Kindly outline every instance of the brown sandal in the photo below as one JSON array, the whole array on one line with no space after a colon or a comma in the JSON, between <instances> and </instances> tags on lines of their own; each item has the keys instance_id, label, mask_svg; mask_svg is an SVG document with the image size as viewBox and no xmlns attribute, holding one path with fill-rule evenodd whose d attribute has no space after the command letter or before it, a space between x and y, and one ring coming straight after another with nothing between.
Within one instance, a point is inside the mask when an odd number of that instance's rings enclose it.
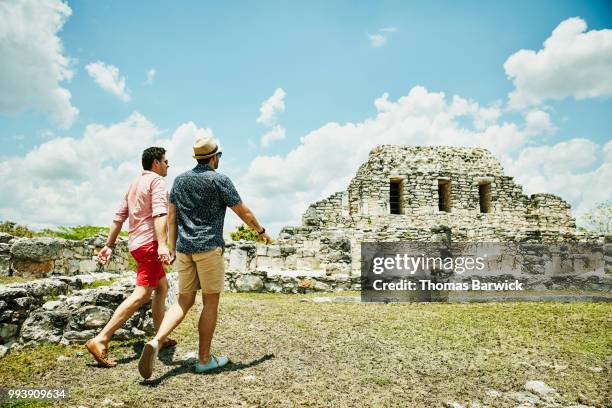
<instances>
[{"instance_id":1,"label":"brown sandal","mask_svg":"<svg viewBox=\"0 0 612 408\"><path fill-rule=\"evenodd\" d=\"M160 350L173 347L177 345L177 341L173 339L167 338L166 338L164 342L160 348Z\"/></svg>"},{"instance_id":2,"label":"brown sandal","mask_svg":"<svg viewBox=\"0 0 612 408\"><path fill-rule=\"evenodd\" d=\"M85 345L87 349L93 356L100 366L109 368L117 366L117 362L111 360L107 358L108 356L108 350L100 350L96 343L91 338Z\"/></svg>"}]
</instances>

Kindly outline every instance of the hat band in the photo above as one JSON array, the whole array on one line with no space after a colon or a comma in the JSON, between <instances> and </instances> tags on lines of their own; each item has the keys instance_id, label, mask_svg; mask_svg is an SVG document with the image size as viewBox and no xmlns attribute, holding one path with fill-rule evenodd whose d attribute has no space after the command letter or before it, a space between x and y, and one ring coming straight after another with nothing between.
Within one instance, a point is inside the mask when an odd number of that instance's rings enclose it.
<instances>
[{"instance_id":1,"label":"hat band","mask_svg":"<svg viewBox=\"0 0 612 408\"><path fill-rule=\"evenodd\" d=\"M194 154L194 156L193 157L197 159L202 159L206 158L211 157L216 154L217 150L218 150L218 146L214 146L216 147L210 153L202 154L203 155L198 154Z\"/></svg>"}]
</instances>

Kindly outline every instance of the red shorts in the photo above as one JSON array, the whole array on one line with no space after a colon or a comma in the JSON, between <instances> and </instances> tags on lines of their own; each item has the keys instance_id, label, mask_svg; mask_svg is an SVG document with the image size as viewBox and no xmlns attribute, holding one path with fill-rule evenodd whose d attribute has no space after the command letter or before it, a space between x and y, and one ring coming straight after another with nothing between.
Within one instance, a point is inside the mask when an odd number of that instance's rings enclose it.
<instances>
[{"instance_id":1,"label":"red shorts","mask_svg":"<svg viewBox=\"0 0 612 408\"><path fill-rule=\"evenodd\" d=\"M165 271L157 253L158 247L157 241L153 241L139 247L131 252L138 265L136 283L137 286L157 287L159 280L165 277Z\"/></svg>"}]
</instances>

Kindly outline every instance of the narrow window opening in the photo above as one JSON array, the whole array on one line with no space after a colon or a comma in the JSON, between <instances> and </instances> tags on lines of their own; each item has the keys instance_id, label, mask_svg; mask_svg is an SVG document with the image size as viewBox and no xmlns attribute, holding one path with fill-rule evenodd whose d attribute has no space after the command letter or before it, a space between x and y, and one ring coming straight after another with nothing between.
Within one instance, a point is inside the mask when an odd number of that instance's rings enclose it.
<instances>
[{"instance_id":1,"label":"narrow window opening","mask_svg":"<svg viewBox=\"0 0 612 408\"><path fill-rule=\"evenodd\" d=\"M402 214L403 208L403 195L402 180L390 180L390 191L389 195L390 205L390 214Z\"/></svg>"},{"instance_id":2,"label":"narrow window opening","mask_svg":"<svg viewBox=\"0 0 612 408\"><path fill-rule=\"evenodd\" d=\"M439 211L450 212L451 208L451 185L450 180L438 180L438 199Z\"/></svg>"},{"instance_id":3,"label":"narrow window opening","mask_svg":"<svg viewBox=\"0 0 612 408\"><path fill-rule=\"evenodd\" d=\"M491 213L491 183L480 183L479 186L479 195L480 213Z\"/></svg>"}]
</instances>

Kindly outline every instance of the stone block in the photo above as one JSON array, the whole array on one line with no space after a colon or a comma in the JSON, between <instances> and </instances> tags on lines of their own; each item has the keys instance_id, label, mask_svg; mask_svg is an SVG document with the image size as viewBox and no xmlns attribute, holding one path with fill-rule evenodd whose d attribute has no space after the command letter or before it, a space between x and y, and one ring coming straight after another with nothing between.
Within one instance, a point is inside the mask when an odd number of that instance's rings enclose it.
<instances>
[{"instance_id":1,"label":"stone block","mask_svg":"<svg viewBox=\"0 0 612 408\"><path fill-rule=\"evenodd\" d=\"M17 324L5 323L0 323L0 344L4 344L16 338L19 331L19 327Z\"/></svg>"},{"instance_id":2,"label":"stone block","mask_svg":"<svg viewBox=\"0 0 612 408\"><path fill-rule=\"evenodd\" d=\"M78 272L79 272L79 265L80 263L78 259L69 259L68 262L67 269L67 273L70 275L72 275Z\"/></svg>"},{"instance_id":3,"label":"stone block","mask_svg":"<svg viewBox=\"0 0 612 408\"><path fill-rule=\"evenodd\" d=\"M289 255L291 256L287 256L284 261L284 267L290 269L295 269L297 266L297 261L299 258L298 259L296 255Z\"/></svg>"},{"instance_id":4,"label":"stone block","mask_svg":"<svg viewBox=\"0 0 612 408\"><path fill-rule=\"evenodd\" d=\"M280 257L281 255L281 250L280 246L274 245L269 245L267 251L267 256L270 257Z\"/></svg>"},{"instance_id":5,"label":"stone block","mask_svg":"<svg viewBox=\"0 0 612 408\"><path fill-rule=\"evenodd\" d=\"M257 269L265 268L272 269L278 269L283 268L284 264L283 260L279 257L257 257Z\"/></svg>"},{"instance_id":6,"label":"stone block","mask_svg":"<svg viewBox=\"0 0 612 408\"><path fill-rule=\"evenodd\" d=\"M93 329L89 330L69 330L64 332L60 343L64 344L83 343L92 338L96 335L98 330Z\"/></svg>"},{"instance_id":7,"label":"stone block","mask_svg":"<svg viewBox=\"0 0 612 408\"><path fill-rule=\"evenodd\" d=\"M257 245L256 243L256 255L259 256L266 256L267 254L267 245L258 243Z\"/></svg>"},{"instance_id":8,"label":"stone block","mask_svg":"<svg viewBox=\"0 0 612 408\"><path fill-rule=\"evenodd\" d=\"M80 260L79 263L78 271L82 274L95 272L97 269L97 263L95 260L91 259L86 259L84 260Z\"/></svg>"},{"instance_id":9,"label":"stone block","mask_svg":"<svg viewBox=\"0 0 612 408\"><path fill-rule=\"evenodd\" d=\"M1 255L0 253L0 276L9 276L10 272L10 256L8 255Z\"/></svg>"},{"instance_id":10,"label":"stone block","mask_svg":"<svg viewBox=\"0 0 612 408\"><path fill-rule=\"evenodd\" d=\"M242 273L246 272L248 259L248 252L244 250L240 249L231 249L229 256L229 264L227 268L230 271L236 271Z\"/></svg>"},{"instance_id":11,"label":"stone block","mask_svg":"<svg viewBox=\"0 0 612 408\"><path fill-rule=\"evenodd\" d=\"M249 275L243 275L236 279L235 285L236 289L240 292L246 292L261 291L264 286L263 280L259 276Z\"/></svg>"},{"instance_id":12,"label":"stone block","mask_svg":"<svg viewBox=\"0 0 612 408\"><path fill-rule=\"evenodd\" d=\"M332 291L332 287L329 285L323 282L317 280L312 281L314 282L312 288L316 291L323 291L328 292Z\"/></svg>"},{"instance_id":13,"label":"stone block","mask_svg":"<svg viewBox=\"0 0 612 408\"><path fill-rule=\"evenodd\" d=\"M264 286L266 292L280 293L281 292L283 288L282 285L276 282L266 282Z\"/></svg>"},{"instance_id":14,"label":"stone block","mask_svg":"<svg viewBox=\"0 0 612 408\"><path fill-rule=\"evenodd\" d=\"M61 340L63 331L67 321L68 315L66 311L62 310L55 311L37 310L32 313L26 320L23 325L20 333L21 341L25 343L32 343L36 344L47 343L57 343Z\"/></svg>"},{"instance_id":15,"label":"stone block","mask_svg":"<svg viewBox=\"0 0 612 408\"><path fill-rule=\"evenodd\" d=\"M319 262L317 258L313 257L306 257L302 258L297 258L296 263L296 268L299 269L318 269L319 267Z\"/></svg>"},{"instance_id":16,"label":"stone block","mask_svg":"<svg viewBox=\"0 0 612 408\"><path fill-rule=\"evenodd\" d=\"M21 277L25 277L44 278L54 270L55 264L53 260L44 261L40 262L34 261L27 259L13 258L12 267L13 272L13 276Z\"/></svg>"},{"instance_id":17,"label":"stone block","mask_svg":"<svg viewBox=\"0 0 612 408\"><path fill-rule=\"evenodd\" d=\"M54 260L59 258L65 240L57 238L48 238L25 238L19 239L12 244L11 249L11 256L15 259L27 260L37 262L42 262Z\"/></svg>"},{"instance_id":18,"label":"stone block","mask_svg":"<svg viewBox=\"0 0 612 408\"><path fill-rule=\"evenodd\" d=\"M81 316L84 329L91 329L100 328L104 326L110 319L113 313L112 310L105 307L92 305L84 307L79 313Z\"/></svg>"}]
</instances>

